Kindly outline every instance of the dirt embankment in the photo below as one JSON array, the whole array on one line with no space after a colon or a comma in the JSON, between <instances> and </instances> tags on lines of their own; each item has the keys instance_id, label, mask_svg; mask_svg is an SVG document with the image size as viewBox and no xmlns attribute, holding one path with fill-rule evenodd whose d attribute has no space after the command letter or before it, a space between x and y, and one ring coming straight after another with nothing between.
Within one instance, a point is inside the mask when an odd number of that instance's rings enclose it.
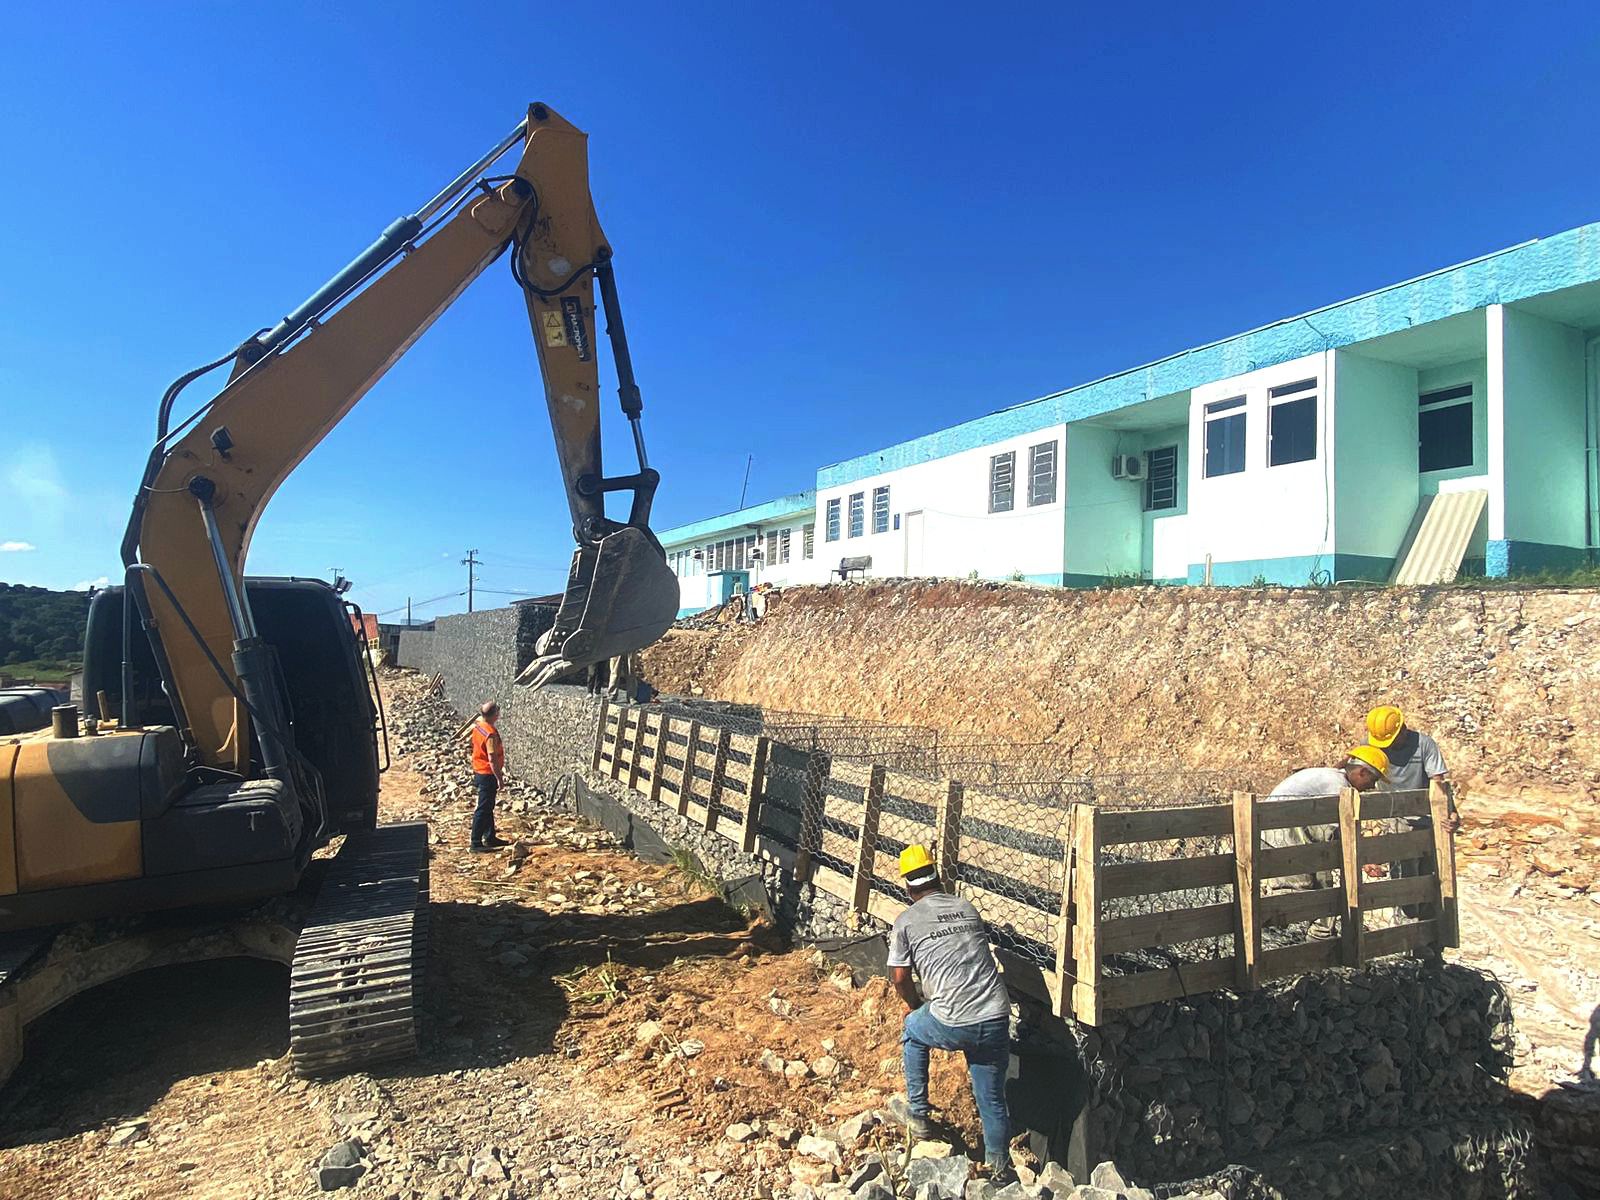
<instances>
[{"instance_id":1,"label":"dirt embankment","mask_svg":"<svg viewBox=\"0 0 1600 1200\"><path fill-rule=\"evenodd\" d=\"M1363 734L1362 716L1374 703L1396 703L1440 741L1454 776L1468 789L1526 808L1528 815L1592 824L1600 789L1600 598L1596 591L1420 589L1363 591L1154 588L1084 591L926 581L788 590L761 623L675 630L645 654L646 673L658 688L775 707L865 717L1059 747L1065 767L1082 770L1110 760L1235 771L1242 785L1267 788L1293 767L1324 761Z\"/></svg>"}]
</instances>

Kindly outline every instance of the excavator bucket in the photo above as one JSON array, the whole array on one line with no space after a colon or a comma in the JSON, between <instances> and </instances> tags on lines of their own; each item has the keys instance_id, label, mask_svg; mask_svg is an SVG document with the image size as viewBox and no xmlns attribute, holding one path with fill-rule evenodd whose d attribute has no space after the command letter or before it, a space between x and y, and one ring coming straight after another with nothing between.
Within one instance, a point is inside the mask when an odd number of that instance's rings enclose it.
<instances>
[{"instance_id":1,"label":"excavator bucket","mask_svg":"<svg viewBox=\"0 0 1600 1200\"><path fill-rule=\"evenodd\" d=\"M678 580L654 542L642 530L628 526L601 539L597 545L580 546L574 554L564 595L552 630L541 639L540 653L518 677L517 682L538 687L599 661L642 649L656 641L674 621L680 604Z\"/></svg>"}]
</instances>

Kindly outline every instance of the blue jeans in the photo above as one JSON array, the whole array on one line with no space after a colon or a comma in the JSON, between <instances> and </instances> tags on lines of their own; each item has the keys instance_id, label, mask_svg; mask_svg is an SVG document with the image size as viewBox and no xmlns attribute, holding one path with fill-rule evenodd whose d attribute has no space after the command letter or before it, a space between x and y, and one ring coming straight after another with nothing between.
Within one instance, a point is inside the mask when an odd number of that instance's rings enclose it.
<instances>
[{"instance_id":1,"label":"blue jeans","mask_svg":"<svg viewBox=\"0 0 1600 1200\"><path fill-rule=\"evenodd\" d=\"M481 845L496 836L494 814L494 805L498 788L497 780L493 774L474 774L477 793L477 803L473 818L471 834L472 845Z\"/></svg>"},{"instance_id":2,"label":"blue jeans","mask_svg":"<svg viewBox=\"0 0 1600 1200\"><path fill-rule=\"evenodd\" d=\"M955 1026L942 1023L924 1004L905 1017L902 1037L904 1070L909 1107L914 1115L925 1116L929 1113L928 1085L930 1049L964 1052L983 1127L986 1159L1006 1159L1010 1134L1005 1085L1010 1050L1008 1017L999 1017L968 1025Z\"/></svg>"}]
</instances>

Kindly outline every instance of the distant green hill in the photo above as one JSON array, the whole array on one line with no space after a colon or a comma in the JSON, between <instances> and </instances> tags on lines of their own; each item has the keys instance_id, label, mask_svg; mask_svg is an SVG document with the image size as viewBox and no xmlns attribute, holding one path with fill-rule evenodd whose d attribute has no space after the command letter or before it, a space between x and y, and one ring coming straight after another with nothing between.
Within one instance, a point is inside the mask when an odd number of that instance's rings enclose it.
<instances>
[{"instance_id":1,"label":"distant green hill","mask_svg":"<svg viewBox=\"0 0 1600 1200\"><path fill-rule=\"evenodd\" d=\"M76 670L81 661L89 599L88 593L75 591L59 592L44 588L0 583L0 668L17 675L55 675Z\"/></svg>"}]
</instances>

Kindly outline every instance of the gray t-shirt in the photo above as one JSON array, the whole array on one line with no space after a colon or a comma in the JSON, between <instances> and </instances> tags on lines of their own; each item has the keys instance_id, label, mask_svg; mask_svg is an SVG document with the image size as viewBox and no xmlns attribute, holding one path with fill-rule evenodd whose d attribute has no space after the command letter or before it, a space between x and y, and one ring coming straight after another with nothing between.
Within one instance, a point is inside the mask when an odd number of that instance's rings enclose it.
<instances>
[{"instance_id":1,"label":"gray t-shirt","mask_svg":"<svg viewBox=\"0 0 1600 1200\"><path fill-rule=\"evenodd\" d=\"M942 892L935 892L921 898L897 918L891 931L888 964L892 967L913 966L920 978L922 991L935 1018L947 1025L966 1026L1009 1014L1009 998L989 948L987 933L981 917L970 901Z\"/></svg>"},{"instance_id":2,"label":"gray t-shirt","mask_svg":"<svg viewBox=\"0 0 1600 1200\"><path fill-rule=\"evenodd\" d=\"M1387 784L1389 790L1404 791L1427 789L1431 777L1446 774L1446 766L1437 743L1428 735L1408 728L1385 751L1389 760Z\"/></svg>"}]
</instances>

